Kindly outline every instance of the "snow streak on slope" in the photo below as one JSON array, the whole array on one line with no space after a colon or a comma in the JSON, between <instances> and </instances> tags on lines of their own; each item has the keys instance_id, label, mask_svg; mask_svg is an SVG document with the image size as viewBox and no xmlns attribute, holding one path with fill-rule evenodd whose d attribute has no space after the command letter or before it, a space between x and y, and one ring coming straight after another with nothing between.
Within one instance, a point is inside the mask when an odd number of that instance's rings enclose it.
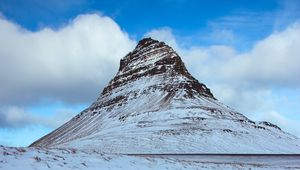
<instances>
[{"instance_id":1,"label":"snow streak on slope","mask_svg":"<svg viewBox=\"0 0 300 170\"><path fill-rule=\"evenodd\" d=\"M104 89L97 100L88 108L76 116L71 120L56 130L35 142L30 146L53 147L70 147L86 149L97 149L103 152L114 153L300 153L300 139L284 132L277 126L267 122L254 122L218 101L207 87L190 75L177 53L170 47L163 43L149 38L140 41L136 48L121 60L119 70L117 74Z\"/></svg>"}]
</instances>

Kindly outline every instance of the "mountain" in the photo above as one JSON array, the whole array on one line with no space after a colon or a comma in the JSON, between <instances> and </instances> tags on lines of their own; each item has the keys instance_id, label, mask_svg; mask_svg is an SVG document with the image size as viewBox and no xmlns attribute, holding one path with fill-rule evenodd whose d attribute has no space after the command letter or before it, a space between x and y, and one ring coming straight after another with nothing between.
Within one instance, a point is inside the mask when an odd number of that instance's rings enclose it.
<instances>
[{"instance_id":1,"label":"mountain","mask_svg":"<svg viewBox=\"0 0 300 170\"><path fill-rule=\"evenodd\" d=\"M75 148L89 150L97 150L108 153L300 153L300 139L283 131L277 126L268 122L255 122L218 101L207 87L192 76L187 70L179 55L169 46L162 42L149 38L145 38L139 42L134 50L121 59L118 73L103 90L98 99L89 107L57 129L30 145L32 147L65 148Z\"/></svg>"}]
</instances>

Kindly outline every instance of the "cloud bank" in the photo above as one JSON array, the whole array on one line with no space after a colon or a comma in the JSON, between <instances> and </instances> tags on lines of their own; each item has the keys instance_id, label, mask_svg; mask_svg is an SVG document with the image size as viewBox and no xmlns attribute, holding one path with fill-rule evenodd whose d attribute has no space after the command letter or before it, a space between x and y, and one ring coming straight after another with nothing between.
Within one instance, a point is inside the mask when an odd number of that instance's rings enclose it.
<instances>
[{"instance_id":1,"label":"cloud bank","mask_svg":"<svg viewBox=\"0 0 300 170\"><path fill-rule=\"evenodd\" d=\"M1 81L0 96L0 103L3 105L27 105L36 103L45 100L57 100L69 103L77 103L95 100L97 96L96 92L100 92L101 89L116 72L119 63L119 59L132 49L136 43L135 41L130 39L126 32L122 31L118 25L111 18L96 14L88 14L86 15L80 15L64 26L58 29L44 28L38 31L34 32L29 31L16 24L9 21L4 18L0 18L0 36L2 40L0 42L0 77Z\"/></svg>"}]
</instances>

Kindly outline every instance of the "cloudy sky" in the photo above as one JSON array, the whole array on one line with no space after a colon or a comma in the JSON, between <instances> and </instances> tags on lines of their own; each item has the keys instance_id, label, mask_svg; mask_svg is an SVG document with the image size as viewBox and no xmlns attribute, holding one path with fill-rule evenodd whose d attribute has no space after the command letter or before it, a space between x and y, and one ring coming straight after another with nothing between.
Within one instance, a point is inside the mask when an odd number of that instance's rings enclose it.
<instances>
[{"instance_id":1,"label":"cloudy sky","mask_svg":"<svg viewBox=\"0 0 300 170\"><path fill-rule=\"evenodd\" d=\"M208 86L219 100L256 121L266 120L276 124L286 131L300 137L300 1L294 0L270 0L260 1L256 0L246 1L237 0L221 1L164 0L140 1L134 0L120 1L104 0L100 1L92 0L47 0L43 1L35 0L0 0L0 145L26 146L59 126L87 107L95 100L103 88L116 73L120 58L133 49L139 40L144 37L152 37L166 42L178 52L186 64L190 72L200 81Z\"/></svg>"}]
</instances>

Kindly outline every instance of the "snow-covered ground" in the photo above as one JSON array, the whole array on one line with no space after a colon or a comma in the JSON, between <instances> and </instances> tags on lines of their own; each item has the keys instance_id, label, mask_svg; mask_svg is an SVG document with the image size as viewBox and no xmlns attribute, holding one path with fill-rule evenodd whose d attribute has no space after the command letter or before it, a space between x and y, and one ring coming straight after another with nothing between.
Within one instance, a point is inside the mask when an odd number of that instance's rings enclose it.
<instances>
[{"instance_id":1,"label":"snow-covered ground","mask_svg":"<svg viewBox=\"0 0 300 170\"><path fill-rule=\"evenodd\" d=\"M273 169L271 170L280 169L300 169L300 155L270 156L254 156L240 155L236 156L216 155L146 155L132 155L110 154L104 154L99 152L93 151L86 152L73 149L53 149L31 148L20 148L0 146L0 169L11 170L20 170L35 169L39 170L46 169L85 169L90 170L95 169L100 170L98 169L104 170L108 169L112 170L117 169L141 169L145 170L162 169Z\"/></svg>"}]
</instances>

